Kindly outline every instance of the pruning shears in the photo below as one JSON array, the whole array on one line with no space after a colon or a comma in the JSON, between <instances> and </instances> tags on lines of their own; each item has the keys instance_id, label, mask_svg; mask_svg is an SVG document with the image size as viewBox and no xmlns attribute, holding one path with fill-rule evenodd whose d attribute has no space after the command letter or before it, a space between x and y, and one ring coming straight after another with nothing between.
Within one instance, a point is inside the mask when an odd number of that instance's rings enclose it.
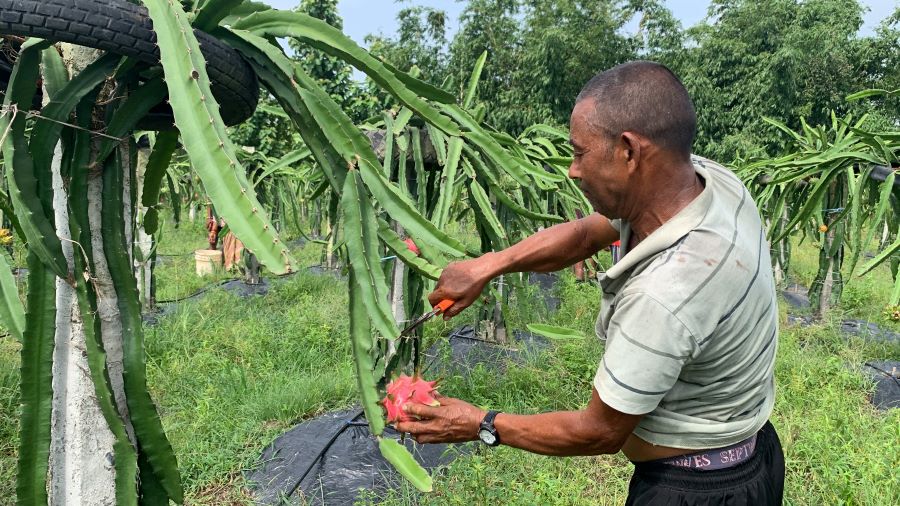
<instances>
[{"instance_id":1,"label":"pruning shears","mask_svg":"<svg viewBox=\"0 0 900 506\"><path fill-rule=\"evenodd\" d=\"M411 332L420 325L437 315L442 313L451 307L456 301L449 299L444 299L434 306L432 311L426 313L412 321L407 327L402 330L399 337L408 337Z\"/></svg>"}]
</instances>

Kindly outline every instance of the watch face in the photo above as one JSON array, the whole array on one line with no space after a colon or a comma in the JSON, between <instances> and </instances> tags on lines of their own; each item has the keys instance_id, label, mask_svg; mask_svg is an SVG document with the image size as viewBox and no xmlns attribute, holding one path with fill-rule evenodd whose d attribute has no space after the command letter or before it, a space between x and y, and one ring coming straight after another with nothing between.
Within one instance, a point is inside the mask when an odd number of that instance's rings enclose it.
<instances>
[{"instance_id":1,"label":"watch face","mask_svg":"<svg viewBox=\"0 0 900 506\"><path fill-rule=\"evenodd\" d=\"M489 445L493 445L497 439L491 432L484 429L479 430L479 438L485 443Z\"/></svg>"}]
</instances>

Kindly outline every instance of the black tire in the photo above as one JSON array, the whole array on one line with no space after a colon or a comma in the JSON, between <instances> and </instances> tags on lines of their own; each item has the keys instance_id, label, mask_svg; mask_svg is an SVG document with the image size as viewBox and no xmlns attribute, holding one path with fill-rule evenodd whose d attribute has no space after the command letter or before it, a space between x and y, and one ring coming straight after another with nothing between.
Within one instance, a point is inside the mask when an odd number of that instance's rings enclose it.
<instances>
[{"instance_id":1,"label":"black tire","mask_svg":"<svg viewBox=\"0 0 900 506\"><path fill-rule=\"evenodd\" d=\"M151 65L157 65L160 57L152 24L145 8L122 0L0 0L0 34L40 38L95 48L130 57ZM212 86L211 90L221 107L221 114L227 126L238 124L249 118L256 108L259 92L258 80L253 70L237 51L204 32L194 30L207 64L207 70ZM167 120L161 120L159 112L154 110L152 122L157 125L171 122L171 110Z\"/></svg>"}]
</instances>

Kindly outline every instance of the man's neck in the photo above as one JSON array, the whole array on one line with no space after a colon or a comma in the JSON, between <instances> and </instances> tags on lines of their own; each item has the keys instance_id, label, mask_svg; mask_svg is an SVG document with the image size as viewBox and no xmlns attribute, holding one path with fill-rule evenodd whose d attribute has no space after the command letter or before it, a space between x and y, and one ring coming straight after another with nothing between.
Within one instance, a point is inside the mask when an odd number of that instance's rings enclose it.
<instances>
[{"instance_id":1,"label":"man's neck","mask_svg":"<svg viewBox=\"0 0 900 506\"><path fill-rule=\"evenodd\" d=\"M671 178L666 178L671 182L661 182L648 183L648 188L653 188L652 192L645 192L646 198L642 199L632 215L626 218L631 230L632 238L628 247L632 248L677 214L701 194L704 188L704 183L700 177L695 171L692 164L673 169Z\"/></svg>"}]
</instances>

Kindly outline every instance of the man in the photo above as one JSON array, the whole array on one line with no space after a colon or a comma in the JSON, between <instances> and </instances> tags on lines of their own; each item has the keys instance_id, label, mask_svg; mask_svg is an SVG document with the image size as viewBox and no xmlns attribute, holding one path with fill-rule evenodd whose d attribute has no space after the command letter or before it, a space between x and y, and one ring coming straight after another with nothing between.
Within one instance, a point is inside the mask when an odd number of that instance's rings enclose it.
<instances>
[{"instance_id":1,"label":"man","mask_svg":"<svg viewBox=\"0 0 900 506\"><path fill-rule=\"evenodd\" d=\"M602 300L595 331L606 344L589 403L584 410L527 415L487 412L455 398L440 397L440 407L410 406L406 410L421 420L397 424L398 431L411 433L419 443L480 440L549 455L591 455L623 452L635 465L627 504L781 504L785 463L778 438L768 419L774 403L774 362L777 345L777 307L767 245L756 206L740 180L718 164L690 155L697 122L691 101L679 79L666 67L652 62L630 62L596 75L579 94L569 122L574 158L569 171L597 212L585 218L546 229L503 251L447 266L430 298L433 303L446 298L458 301L445 314L450 318L471 304L493 277L510 272L559 270L588 257L621 238L621 260L601 277Z\"/></svg>"}]
</instances>

